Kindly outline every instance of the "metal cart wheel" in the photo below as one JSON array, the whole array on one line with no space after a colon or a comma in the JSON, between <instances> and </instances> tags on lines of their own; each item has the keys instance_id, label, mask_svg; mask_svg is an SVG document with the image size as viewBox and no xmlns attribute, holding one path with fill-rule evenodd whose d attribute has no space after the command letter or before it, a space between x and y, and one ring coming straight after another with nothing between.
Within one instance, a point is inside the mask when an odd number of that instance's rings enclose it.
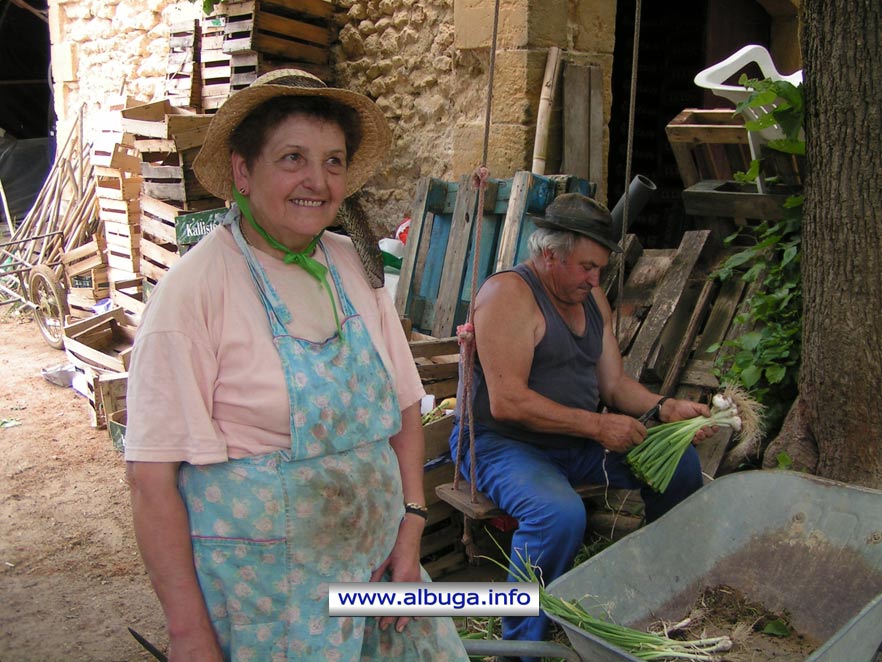
<instances>
[{"instance_id":1,"label":"metal cart wheel","mask_svg":"<svg viewBox=\"0 0 882 662\"><path fill-rule=\"evenodd\" d=\"M31 270L28 283L29 298L34 305L34 314L40 330L47 344L56 349L63 349L63 326L65 317L68 313L68 309L66 295L55 273L47 265L36 265Z\"/></svg>"}]
</instances>

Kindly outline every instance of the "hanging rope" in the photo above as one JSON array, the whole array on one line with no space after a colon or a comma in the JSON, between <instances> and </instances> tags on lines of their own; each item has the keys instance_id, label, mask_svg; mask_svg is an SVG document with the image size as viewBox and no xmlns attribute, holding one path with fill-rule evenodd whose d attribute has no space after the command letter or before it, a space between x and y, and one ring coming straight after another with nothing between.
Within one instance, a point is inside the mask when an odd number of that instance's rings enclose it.
<instances>
[{"instance_id":1,"label":"hanging rope","mask_svg":"<svg viewBox=\"0 0 882 662\"><path fill-rule=\"evenodd\" d=\"M472 383L475 349L473 316L477 291L484 203L484 194L490 174L487 166L494 77L500 0L495 0L488 77L488 89L484 123L484 131L482 151L482 165L475 170L470 181L471 188L477 191L477 201L472 216L476 223L475 232L470 297L466 323L457 327L457 336L460 347L460 358L462 389L460 412L461 419L458 431L457 451L454 474L454 490L459 488L460 470L463 453L463 425L467 423L469 431L470 477L471 501L477 501L476 473L476 457L472 419Z\"/></svg>"},{"instance_id":2,"label":"hanging rope","mask_svg":"<svg viewBox=\"0 0 882 662\"><path fill-rule=\"evenodd\" d=\"M620 243L623 251L628 230L629 208L629 196L631 176L634 126L635 122L636 94L642 4L642 0L635 0L635 10L629 109L624 190L624 195L622 231ZM622 252L618 269L618 280L617 299L621 302L624 290L625 256ZM620 315L621 305L616 305L615 327L614 336L618 339L620 324Z\"/></svg>"}]
</instances>

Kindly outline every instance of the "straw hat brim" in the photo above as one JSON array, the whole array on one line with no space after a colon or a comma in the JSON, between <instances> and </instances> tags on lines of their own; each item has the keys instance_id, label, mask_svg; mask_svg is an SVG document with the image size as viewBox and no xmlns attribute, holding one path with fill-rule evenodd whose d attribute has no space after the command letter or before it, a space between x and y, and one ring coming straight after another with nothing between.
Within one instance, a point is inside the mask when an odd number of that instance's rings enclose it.
<instances>
[{"instance_id":1,"label":"straw hat brim","mask_svg":"<svg viewBox=\"0 0 882 662\"><path fill-rule=\"evenodd\" d=\"M350 156L347 172L346 197L359 190L378 169L389 150L391 143L391 131L384 116L375 103L366 96L338 88L315 88L286 85L260 84L246 88L234 94L220 108L211 121L204 143L194 162L193 169L199 181L208 192L223 200L231 200L232 175L229 140L230 134L250 112L266 100L281 96L324 97L348 106L357 112L361 125L361 142L354 155Z\"/></svg>"}]
</instances>

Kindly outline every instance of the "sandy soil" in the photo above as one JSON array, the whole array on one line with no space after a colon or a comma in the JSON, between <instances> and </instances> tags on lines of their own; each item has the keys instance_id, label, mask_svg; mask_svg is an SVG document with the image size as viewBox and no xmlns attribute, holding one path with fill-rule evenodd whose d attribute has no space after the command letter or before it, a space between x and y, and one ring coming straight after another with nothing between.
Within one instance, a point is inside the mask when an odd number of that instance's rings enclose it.
<instances>
[{"instance_id":1,"label":"sandy soil","mask_svg":"<svg viewBox=\"0 0 882 662\"><path fill-rule=\"evenodd\" d=\"M2 662L116 662L154 659L127 633L130 626L165 650L164 621L135 546L122 456L113 449L106 430L90 428L88 402L72 389L54 385L41 376L41 369L66 363L64 353L46 345L34 322L0 318L0 419L13 419L21 425L0 428L0 656Z\"/></svg>"}]
</instances>

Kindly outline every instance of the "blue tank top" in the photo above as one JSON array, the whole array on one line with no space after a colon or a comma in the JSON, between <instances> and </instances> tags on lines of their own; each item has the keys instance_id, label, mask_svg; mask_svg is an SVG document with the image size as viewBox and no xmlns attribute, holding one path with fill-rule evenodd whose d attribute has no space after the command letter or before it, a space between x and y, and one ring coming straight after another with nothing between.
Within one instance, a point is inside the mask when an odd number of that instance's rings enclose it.
<instances>
[{"instance_id":1,"label":"blue tank top","mask_svg":"<svg viewBox=\"0 0 882 662\"><path fill-rule=\"evenodd\" d=\"M589 296L583 305L586 319L585 335L580 336L573 333L553 304L535 273L525 264L520 264L511 269L527 282L545 320L545 335L535 347L528 383L530 389L562 405L596 412L599 404L599 392L596 369L602 351L603 329L602 315L593 296ZM558 448L570 447L579 438L568 435L535 432L514 423L498 421L491 415L488 390L480 362L480 357L476 354L473 382L474 403L473 414L475 421L505 436L539 446Z\"/></svg>"}]
</instances>

